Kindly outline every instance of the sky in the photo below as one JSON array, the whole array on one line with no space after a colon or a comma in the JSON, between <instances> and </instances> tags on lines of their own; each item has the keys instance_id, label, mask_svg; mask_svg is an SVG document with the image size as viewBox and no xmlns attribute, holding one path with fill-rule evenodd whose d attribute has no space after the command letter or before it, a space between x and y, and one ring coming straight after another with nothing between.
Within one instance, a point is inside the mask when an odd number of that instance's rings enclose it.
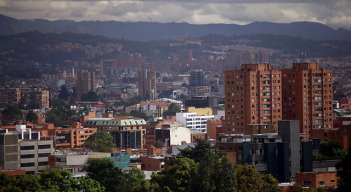
<instances>
[{"instance_id":1,"label":"sky","mask_svg":"<svg viewBox=\"0 0 351 192\"><path fill-rule=\"evenodd\" d=\"M342 27L351 29L351 0L0 0L0 13L9 16L21 19L31 19L66 20L74 20L78 21L87 20L94 20L135 21L170 22L186 22L195 24L222 23L247 24L256 21L278 22L311 21L323 23L333 27Z\"/></svg>"}]
</instances>

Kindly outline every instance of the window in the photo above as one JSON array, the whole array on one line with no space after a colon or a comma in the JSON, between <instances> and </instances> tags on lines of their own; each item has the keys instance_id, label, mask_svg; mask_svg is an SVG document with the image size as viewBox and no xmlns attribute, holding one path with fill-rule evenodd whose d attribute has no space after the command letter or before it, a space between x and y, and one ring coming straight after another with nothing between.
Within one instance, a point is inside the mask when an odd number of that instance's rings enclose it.
<instances>
[{"instance_id":1,"label":"window","mask_svg":"<svg viewBox=\"0 0 351 192\"><path fill-rule=\"evenodd\" d=\"M27 154L25 155L21 155L22 160L23 159L30 158L34 158L34 154Z\"/></svg>"},{"instance_id":2,"label":"window","mask_svg":"<svg viewBox=\"0 0 351 192\"><path fill-rule=\"evenodd\" d=\"M38 148L41 149L47 149L51 148L51 145L39 145Z\"/></svg>"},{"instance_id":3,"label":"window","mask_svg":"<svg viewBox=\"0 0 351 192\"><path fill-rule=\"evenodd\" d=\"M20 149L23 150L34 150L34 146L21 146Z\"/></svg>"},{"instance_id":4,"label":"window","mask_svg":"<svg viewBox=\"0 0 351 192\"><path fill-rule=\"evenodd\" d=\"M30 162L32 163L21 163L21 167L30 167L34 166L34 162Z\"/></svg>"},{"instance_id":5,"label":"window","mask_svg":"<svg viewBox=\"0 0 351 192\"><path fill-rule=\"evenodd\" d=\"M47 157L51 154L49 153L42 153L38 154L38 157Z\"/></svg>"},{"instance_id":6,"label":"window","mask_svg":"<svg viewBox=\"0 0 351 192\"><path fill-rule=\"evenodd\" d=\"M48 162L38 162L38 166L44 166L48 165Z\"/></svg>"}]
</instances>

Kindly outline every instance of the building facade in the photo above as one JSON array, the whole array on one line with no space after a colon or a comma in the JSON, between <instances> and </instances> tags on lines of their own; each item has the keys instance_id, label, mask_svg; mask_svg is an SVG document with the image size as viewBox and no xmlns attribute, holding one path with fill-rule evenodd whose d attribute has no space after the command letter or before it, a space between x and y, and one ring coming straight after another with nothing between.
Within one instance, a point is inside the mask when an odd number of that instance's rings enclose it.
<instances>
[{"instance_id":1,"label":"building facade","mask_svg":"<svg viewBox=\"0 0 351 192\"><path fill-rule=\"evenodd\" d=\"M252 134L276 132L278 120L282 119L282 75L280 70L274 70L270 64L243 64L239 70L229 70L224 72L225 90L225 127L227 132L235 133Z\"/></svg>"},{"instance_id":2,"label":"building facade","mask_svg":"<svg viewBox=\"0 0 351 192\"><path fill-rule=\"evenodd\" d=\"M144 64L142 64L139 69L138 74L138 95L144 98L149 99L156 99L157 95L156 84L156 72L151 68L146 68Z\"/></svg>"},{"instance_id":3,"label":"building facade","mask_svg":"<svg viewBox=\"0 0 351 192\"><path fill-rule=\"evenodd\" d=\"M207 121L214 118L214 116L212 115L199 115L196 113L192 113L183 112L179 113L176 113L176 122L192 130L193 131L202 132L206 132L207 130Z\"/></svg>"},{"instance_id":4,"label":"building facade","mask_svg":"<svg viewBox=\"0 0 351 192\"><path fill-rule=\"evenodd\" d=\"M321 68L317 63L295 63L292 68L283 70L283 115L284 119L300 120L300 130L301 136L305 139L311 138L313 129L326 129L333 128L333 114L332 103L333 99L332 76L331 71Z\"/></svg>"},{"instance_id":5,"label":"building facade","mask_svg":"<svg viewBox=\"0 0 351 192\"><path fill-rule=\"evenodd\" d=\"M134 119L130 118L126 119L101 118L93 118L95 119L90 119L84 122L84 126L87 127L95 128L107 131L112 135L114 144L116 145L118 151L122 151L131 149L134 150L141 150L144 148L145 142L144 138L146 126L146 121L143 119Z\"/></svg>"},{"instance_id":6,"label":"building facade","mask_svg":"<svg viewBox=\"0 0 351 192\"><path fill-rule=\"evenodd\" d=\"M3 169L12 170L20 169L28 173L35 173L49 169L49 156L54 152L53 144L53 140L40 140L40 132L33 131L24 125L16 125L16 131L9 131L6 129L0 129L0 165Z\"/></svg>"},{"instance_id":7,"label":"building facade","mask_svg":"<svg viewBox=\"0 0 351 192\"><path fill-rule=\"evenodd\" d=\"M79 95L82 95L87 93L90 91L94 91L96 87L96 76L94 71L84 70L82 70L78 72L77 76L76 87Z\"/></svg>"}]
</instances>

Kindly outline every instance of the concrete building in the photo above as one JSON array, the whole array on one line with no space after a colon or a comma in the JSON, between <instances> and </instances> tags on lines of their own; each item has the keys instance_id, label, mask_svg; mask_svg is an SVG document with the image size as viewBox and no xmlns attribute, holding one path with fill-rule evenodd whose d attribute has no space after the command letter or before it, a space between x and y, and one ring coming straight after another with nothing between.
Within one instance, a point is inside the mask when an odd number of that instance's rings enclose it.
<instances>
[{"instance_id":1,"label":"concrete building","mask_svg":"<svg viewBox=\"0 0 351 192\"><path fill-rule=\"evenodd\" d=\"M183 112L179 113L176 113L176 119L177 123L178 123L192 130L192 131L205 132L207 131L207 121L214 118L214 116L212 115L199 115L195 113L192 113Z\"/></svg>"},{"instance_id":2,"label":"concrete building","mask_svg":"<svg viewBox=\"0 0 351 192\"><path fill-rule=\"evenodd\" d=\"M84 122L84 126L94 128L101 129L110 132L113 138L113 141L117 148L117 150L121 150L121 151L130 149L137 150L142 150L145 143L144 138L146 126L146 121L143 119L123 118L125 119L103 118L93 118L95 119L90 119Z\"/></svg>"},{"instance_id":3,"label":"concrete building","mask_svg":"<svg viewBox=\"0 0 351 192\"><path fill-rule=\"evenodd\" d=\"M18 153L19 155L18 149L19 151L18 144L18 136L17 132L10 132L6 130L2 129L4 130L0 130L0 169L11 170L15 170L19 168L19 158Z\"/></svg>"},{"instance_id":4,"label":"concrete building","mask_svg":"<svg viewBox=\"0 0 351 192\"><path fill-rule=\"evenodd\" d=\"M20 88L9 88L4 87L0 88L0 106L4 106L10 104L19 104L21 100L21 93Z\"/></svg>"},{"instance_id":5,"label":"concrete building","mask_svg":"<svg viewBox=\"0 0 351 192\"><path fill-rule=\"evenodd\" d=\"M300 132L302 137L307 140L312 137L312 129L324 129L333 128L333 114L332 103L333 99L332 76L331 71L321 68L317 63L295 63L292 68L283 70L283 118L286 119L299 120L300 124Z\"/></svg>"},{"instance_id":6,"label":"concrete building","mask_svg":"<svg viewBox=\"0 0 351 192\"><path fill-rule=\"evenodd\" d=\"M224 133L223 122L223 120L218 119L214 119L212 120L208 120L207 123L207 137L208 139L212 139L216 140L217 136L217 134L222 133Z\"/></svg>"},{"instance_id":7,"label":"concrete building","mask_svg":"<svg viewBox=\"0 0 351 192\"><path fill-rule=\"evenodd\" d=\"M165 162L165 158L160 156L156 156L154 157L142 157L140 158L141 162L141 169L147 171L159 171L164 168Z\"/></svg>"},{"instance_id":8,"label":"concrete building","mask_svg":"<svg viewBox=\"0 0 351 192\"><path fill-rule=\"evenodd\" d=\"M78 72L77 77L76 85L77 91L79 95L83 95L89 92L90 91L95 91L96 87L96 76L94 71L84 70L82 70Z\"/></svg>"},{"instance_id":9,"label":"concrete building","mask_svg":"<svg viewBox=\"0 0 351 192\"><path fill-rule=\"evenodd\" d=\"M300 159L296 161L295 156L299 157L299 154L289 154L289 151L294 152L295 146L287 142L283 142L279 135L274 133L269 133L265 134L256 134L252 135L234 134L219 134L217 138L217 142L216 144L219 151L223 152L227 156L228 160L234 164L241 163L254 165L258 171L263 172L267 172L273 175L280 182L289 182L294 176L290 174L299 171L299 163ZM285 134L289 137L290 133ZM290 144L293 147L289 147Z\"/></svg>"},{"instance_id":10,"label":"concrete building","mask_svg":"<svg viewBox=\"0 0 351 192\"><path fill-rule=\"evenodd\" d=\"M213 111L212 108L208 107L200 108L193 107L189 107L188 106L187 111L191 113L195 113L199 115L213 115Z\"/></svg>"},{"instance_id":11,"label":"concrete building","mask_svg":"<svg viewBox=\"0 0 351 192\"><path fill-rule=\"evenodd\" d=\"M155 118L162 119L163 115L163 113L167 110L171 103L166 101L158 100L155 100L151 101L143 101L137 104L130 106L126 107L126 112L137 111L145 113L147 116L151 116Z\"/></svg>"},{"instance_id":12,"label":"concrete building","mask_svg":"<svg viewBox=\"0 0 351 192\"><path fill-rule=\"evenodd\" d=\"M139 69L138 74L138 95L141 96L146 99L152 99L152 100L157 98L157 94L156 85L157 81L156 80L156 73L154 69L145 67L145 66L146 65L142 64Z\"/></svg>"},{"instance_id":13,"label":"concrete building","mask_svg":"<svg viewBox=\"0 0 351 192\"><path fill-rule=\"evenodd\" d=\"M270 133L277 131L278 121L282 119L282 78L281 71L273 69L270 64L243 64L239 70L229 70L224 72L225 92L225 127L227 132L247 134Z\"/></svg>"},{"instance_id":14,"label":"concrete building","mask_svg":"<svg viewBox=\"0 0 351 192\"><path fill-rule=\"evenodd\" d=\"M190 73L189 86L189 96L192 97L208 97L210 94L210 89L208 85L204 71L200 69L196 70L192 70Z\"/></svg>"},{"instance_id":15,"label":"concrete building","mask_svg":"<svg viewBox=\"0 0 351 192\"><path fill-rule=\"evenodd\" d=\"M289 181L296 176L296 175L300 170L300 162L301 158L300 153L301 149L301 145L299 133L299 122L296 120L280 120L282 121L278 121L278 133L282 140L282 142L287 144L288 146L288 161L287 168L288 170L286 175L284 175L284 180Z\"/></svg>"},{"instance_id":16,"label":"concrete building","mask_svg":"<svg viewBox=\"0 0 351 192\"><path fill-rule=\"evenodd\" d=\"M26 171L28 173L35 173L39 171L44 171L48 169L49 167L48 161L49 161L48 157L50 156L53 151L53 141L51 140L22 140L24 141L20 141L19 146L20 164L19 168Z\"/></svg>"},{"instance_id":17,"label":"concrete building","mask_svg":"<svg viewBox=\"0 0 351 192\"><path fill-rule=\"evenodd\" d=\"M24 125L16 125L16 131L1 130L0 138L4 139L3 145L0 145L0 149L4 149L0 151L0 163L4 169L20 169L25 171L28 173L34 173L47 170L49 161L48 157L52 154L53 150L53 140L40 140L40 132L33 131Z\"/></svg>"},{"instance_id":18,"label":"concrete building","mask_svg":"<svg viewBox=\"0 0 351 192\"><path fill-rule=\"evenodd\" d=\"M50 93L48 89L44 88L33 87L31 88L22 88L20 89L21 93L21 99L20 103L23 107L27 108L36 109L46 109L50 107Z\"/></svg>"},{"instance_id":19,"label":"concrete building","mask_svg":"<svg viewBox=\"0 0 351 192\"><path fill-rule=\"evenodd\" d=\"M299 187L300 186L307 188L330 188L335 189L337 186L337 176L336 172L332 171L333 172L305 172L297 173L296 178L296 183Z\"/></svg>"},{"instance_id":20,"label":"concrete building","mask_svg":"<svg viewBox=\"0 0 351 192\"><path fill-rule=\"evenodd\" d=\"M170 147L170 146L186 144L191 143L191 130L187 128L174 125L169 126L171 127L165 128L156 128L155 130L155 134L156 146L161 147Z\"/></svg>"},{"instance_id":21,"label":"concrete building","mask_svg":"<svg viewBox=\"0 0 351 192\"><path fill-rule=\"evenodd\" d=\"M25 108L34 109L46 109L50 107L50 93L48 89L47 88L35 87L30 87L26 88L0 88L0 106L8 105L9 104L20 105Z\"/></svg>"}]
</instances>

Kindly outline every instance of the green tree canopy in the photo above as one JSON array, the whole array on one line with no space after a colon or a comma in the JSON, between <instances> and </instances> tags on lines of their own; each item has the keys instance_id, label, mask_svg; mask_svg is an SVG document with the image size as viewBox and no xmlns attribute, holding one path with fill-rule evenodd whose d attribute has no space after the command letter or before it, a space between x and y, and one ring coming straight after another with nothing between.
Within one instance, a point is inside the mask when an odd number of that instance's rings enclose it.
<instances>
[{"instance_id":1,"label":"green tree canopy","mask_svg":"<svg viewBox=\"0 0 351 192\"><path fill-rule=\"evenodd\" d=\"M110 133L106 132L107 131L98 130L95 134L90 136L86 141L84 146L94 151L101 152L111 152L112 147L114 146L113 141L113 139Z\"/></svg>"},{"instance_id":2,"label":"green tree canopy","mask_svg":"<svg viewBox=\"0 0 351 192\"><path fill-rule=\"evenodd\" d=\"M334 141L331 141L327 142L322 142L320 145L319 152L316 158L318 160L323 160L338 159L342 159L346 154L345 152L340 145L340 144Z\"/></svg>"},{"instance_id":3,"label":"green tree canopy","mask_svg":"<svg viewBox=\"0 0 351 192\"><path fill-rule=\"evenodd\" d=\"M238 192L277 192L279 191L278 187L278 183L276 179L269 175L262 174L257 172L254 166L242 165L237 165L235 168L236 181L238 190Z\"/></svg>"},{"instance_id":4,"label":"green tree canopy","mask_svg":"<svg viewBox=\"0 0 351 192\"><path fill-rule=\"evenodd\" d=\"M156 184L156 191L163 192L163 191L172 192L188 192L192 191L192 180L195 176L197 167L196 163L192 160L188 158L177 158L168 162L166 168L158 174L153 175L152 180L151 182Z\"/></svg>"},{"instance_id":5,"label":"green tree canopy","mask_svg":"<svg viewBox=\"0 0 351 192\"><path fill-rule=\"evenodd\" d=\"M338 192L347 192L351 191L351 154L351 150L350 148L347 154L342 160L342 161L337 164L337 174L339 177L340 178L338 182Z\"/></svg>"},{"instance_id":6,"label":"green tree canopy","mask_svg":"<svg viewBox=\"0 0 351 192\"><path fill-rule=\"evenodd\" d=\"M9 105L5 107L1 113L2 113L2 115L3 123L6 124L11 123L18 120L22 120L23 117L22 114L21 110L15 105Z\"/></svg>"},{"instance_id":7,"label":"green tree canopy","mask_svg":"<svg viewBox=\"0 0 351 192\"><path fill-rule=\"evenodd\" d=\"M51 110L46 114L46 122L53 123L57 126L64 126L71 125L74 120L73 118L76 116L77 116L75 112L71 110L69 105L64 102L64 101L58 99L53 102L53 106Z\"/></svg>"},{"instance_id":8,"label":"green tree canopy","mask_svg":"<svg viewBox=\"0 0 351 192\"><path fill-rule=\"evenodd\" d=\"M48 192L46 191L55 192L103 192L106 190L98 182L90 178L86 177L74 178L69 172L61 171L53 170L53 171L41 173L40 175L30 175L12 176L12 177L0 174L0 191L5 192Z\"/></svg>"},{"instance_id":9,"label":"green tree canopy","mask_svg":"<svg viewBox=\"0 0 351 192\"><path fill-rule=\"evenodd\" d=\"M26 116L26 121L32 122L33 123L37 123L38 122L38 118L37 114L32 111L29 111Z\"/></svg>"},{"instance_id":10,"label":"green tree canopy","mask_svg":"<svg viewBox=\"0 0 351 192\"><path fill-rule=\"evenodd\" d=\"M175 116L177 112L180 112L180 108L179 105L175 104L176 103L171 103L166 111L164 111L163 116Z\"/></svg>"},{"instance_id":11,"label":"green tree canopy","mask_svg":"<svg viewBox=\"0 0 351 192\"><path fill-rule=\"evenodd\" d=\"M86 169L89 177L97 181L102 184L105 188L107 192L113 192L117 191L126 192L145 192L149 191L148 184L145 180L143 175L140 171L136 170L132 170L126 173L122 172L119 168L114 167L112 160L108 159L99 159L97 160L89 160Z\"/></svg>"},{"instance_id":12,"label":"green tree canopy","mask_svg":"<svg viewBox=\"0 0 351 192\"><path fill-rule=\"evenodd\" d=\"M62 85L60 88L58 96L59 99L64 100L66 101L71 95L71 94L67 88L66 85Z\"/></svg>"},{"instance_id":13,"label":"green tree canopy","mask_svg":"<svg viewBox=\"0 0 351 192\"><path fill-rule=\"evenodd\" d=\"M89 92L83 95L82 94L81 100L84 101L90 101L94 102L95 101L99 101L100 99L100 98L97 94L97 93L93 91L89 91Z\"/></svg>"}]
</instances>

